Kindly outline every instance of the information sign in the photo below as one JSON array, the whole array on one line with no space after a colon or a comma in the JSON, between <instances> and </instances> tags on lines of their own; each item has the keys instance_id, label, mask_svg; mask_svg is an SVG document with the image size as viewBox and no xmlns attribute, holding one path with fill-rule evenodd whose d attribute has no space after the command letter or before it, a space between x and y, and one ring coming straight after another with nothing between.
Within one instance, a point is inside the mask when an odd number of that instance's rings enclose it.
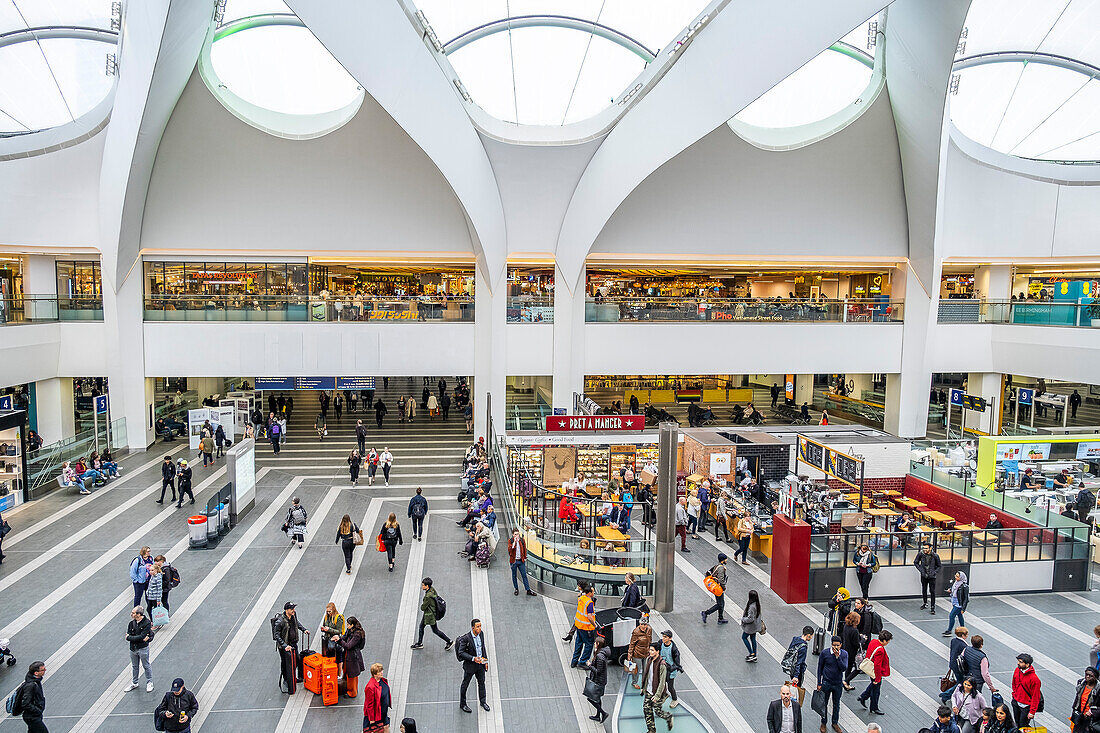
<instances>
[{"instance_id":1,"label":"information sign","mask_svg":"<svg viewBox=\"0 0 1100 733\"><path fill-rule=\"evenodd\" d=\"M1051 443L1001 443L996 445L995 460L1000 461L1008 460L1027 461L1045 460L1049 458Z\"/></svg>"},{"instance_id":2,"label":"information sign","mask_svg":"<svg viewBox=\"0 0 1100 733\"><path fill-rule=\"evenodd\" d=\"M643 430L645 426L645 418L641 415L616 415L606 416L569 415L565 416L546 416L546 430L550 432L575 431L634 431Z\"/></svg>"},{"instance_id":3,"label":"information sign","mask_svg":"<svg viewBox=\"0 0 1100 733\"><path fill-rule=\"evenodd\" d=\"M1077 449L1076 458L1080 460L1091 460L1100 459L1100 442L1084 442L1078 444Z\"/></svg>"},{"instance_id":4,"label":"information sign","mask_svg":"<svg viewBox=\"0 0 1100 733\"><path fill-rule=\"evenodd\" d=\"M954 406L963 406L964 391L960 389L950 389L950 404Z\"/></svg>"},{"instance_id":5,"label":"information sign","mask_svg":"<svg viewBox=\"0 0 1100 733\"><path fill-rule=\"evenodd\" d=\"M295 379L290 377L257 377L254 381L255 390L295 390Z\"/></svg>"},{"instance_id":6,"label":"information sign","mask_svg":"<svg viewBox=\"0 0 1100 733\"><path fill-rule=\"evenodd\" d=\"M985 399L979 396L969 395L964 395L962 403L963 408L978 412L985 412L987 404Z\"/></svg>"},{"instance_id":7,"label":"information sign","mask_svg":"<svg viewBox=\"0 0 1100 733\"><path fill-rule=\"evenodd\" d=\"M1018 404L1022 406L1028 406L1033 404L1034 394L1034 390L1029 388L1020 388L1018 391Z\"/></svg>"},{"instance_id":8,"label":"information sign","mask_svg":"<svg viewBox=\"0 0 1100 733\"><path fill-rule=\"evenodd\" d=\"M335 389L340 390L366 390L375 388L375 378L372 376L368 377L335 377Z\"/></svg>"},{"instance_id":9,"label":"information sign","mask_svg":"<svg viewBox=\"0 0 1100 733\"><path fill-rule=\"evenodd\" d=\"M817 468L824 471L824 446L818 443L812 441L802 436L798 436L798 443L799 459L804 462Z\"/></svg>"},{"instance_id":10,"label":"information sign","mask_svg":"<svg viewBox=\"0 0 1100 733\"><path fill-rule=\"evenodd\" d=\"M825 471L839 480L859 489L862 470L862 462L850 456L827 448L827 453L829 460L829 469Z\"/></svg>"},{"instance_id":11,"label":"information sign","mask_svg":"<svg viewBox=\"0 0 1100 733\"><path fill-rule=\"evenodd\" d=\"M335 388L335 377L297 377L295 380L295 389L302 390L331 390Z\"/></svg>"}]
</instances>

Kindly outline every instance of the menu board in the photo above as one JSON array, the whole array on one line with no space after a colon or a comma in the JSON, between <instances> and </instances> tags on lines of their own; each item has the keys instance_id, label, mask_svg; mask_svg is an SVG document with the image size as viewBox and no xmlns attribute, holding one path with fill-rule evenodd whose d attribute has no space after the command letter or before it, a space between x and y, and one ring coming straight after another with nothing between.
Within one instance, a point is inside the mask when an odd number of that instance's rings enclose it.
<instances>
[{"instance_id":1,"label":"menu board","mask_svg":"<svg viewBox=\"0 0 1100 733\"><path fill-rule=\"evenodd\" d=\"M1001 443L996 446L995 461L1014 460L1032 461L1041 460L1048 460L1050 453L1051 443Z\"/></svg>"},{"instance_id":2,"label":"menu board","mask_svg":"<svg viewBox=\"0 0 1100 733\"><path fill-rule=\"evenodd\" d=\"M1080 460L1089 460L1100 459L1100 442L1081 442L1077 446L1076 458Z\"/></svg>"},{"instance_id":3,"label":"menu board","mask_svg":"<svg viewBox=\"0 0 1100 733\"><path fill-rule=\"evenodd\" d=\"M824 447L820 444L811 441L799 435L798 440L798 449L799 457L802 461L811 465L819 469L823 469L824 465Z\"/></svg>"},{"instance_id":4,"label":"menu board","mask_svg":"<svg viewBox=\"0 0 1100 733\"><path fill-rule=\"evenodd\" d=\"M859 489L862 471L862 462L845 454L829 449L828 454L829 465L826 471L837 479Z\"/></svg>"}]
</instances>

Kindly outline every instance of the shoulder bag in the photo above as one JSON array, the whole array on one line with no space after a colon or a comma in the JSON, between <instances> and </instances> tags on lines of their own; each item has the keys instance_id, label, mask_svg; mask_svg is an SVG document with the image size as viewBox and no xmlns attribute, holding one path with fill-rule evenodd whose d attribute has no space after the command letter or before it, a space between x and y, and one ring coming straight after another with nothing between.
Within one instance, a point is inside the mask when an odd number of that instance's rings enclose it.
<instances>
[{"instance_id":1,"label":"shoulder bag","mask_svg":"<svg viewBox=\"0 0 1100 733\"><path fill-rule=\"evenodd\" d=\"M359 546L364 545L365 541L362 532L356 525L355 527L352 536L354 546Z\"/></svg>"},{"instance_id":2,"label":"shoulder bag","mask_svg":"<svg viewBox=\"0 0 1100 733\"><path fill-rule=\"evenodd\" d=\"M858 669L872 679L875 677L875 666L872 658L873 654L872 657L866 657L858 663ZM877 653L878 649L875 650Z\"/></svg>"}]
</instances>

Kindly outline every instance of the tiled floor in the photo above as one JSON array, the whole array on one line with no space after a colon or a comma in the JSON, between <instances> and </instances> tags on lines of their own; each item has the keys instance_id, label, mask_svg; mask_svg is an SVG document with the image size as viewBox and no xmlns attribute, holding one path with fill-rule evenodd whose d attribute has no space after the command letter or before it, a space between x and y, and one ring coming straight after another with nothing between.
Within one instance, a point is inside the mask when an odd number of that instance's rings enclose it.
<instances>
[{"instance_id":1,"label":"tiled floor","mask_svg":"<svg viewBox=\"0 0 1100 733\"><path fill-rule=\"evenodd\" d=\"M363 696L328 708L302 691L291 699L278 690L278 666L268 620L288 598L298 603L302 622L316 632L326 602L334 597L369 630L365 662L382 661L395 695L394 733L398 714L415 717L421 731L598 731L604 728L586 719L593 710L580 695L584 675L567 667L569 648L559 640L572 611L556 601L513 595L506 561L481 571L455 554L463 537L453 524L458 468L464 446L472 441L456 413L446 424L419 416L413 425L399 424L391 414L379 432L370 413L330 417L330 436L320 444L311 427L316 403L297 397L286 446L277 458L262 443L259 448L257 506L216 550L187 552L185 519L192 511L158 506L160 456L167 450L189 453L177 443L123 459L123 479L89 497L55 494L7 517L15 529L3 544L7 559L0 568L0 637L9 637L20 664L0 671L0 696L15 688L32 659L46 660L47 724L51 731L131 731L152 729L152 711L173 677L183 677L201 705L192 730L321 731L361 729ZM821 609L783 605L768 588L765 566L731 566L727 611L736 622L749 589L760 591L769 635L760 638L759 663L746 663L738 625L701 624L698 612L711 602L701 586L702 573L727 546L708 537L689 541L692 554L677 553L675 610L661 615L655 630L672 629L686 668L675 684L680 697L715 731L765 731L765 711L784 679L778 663L790 638ZM997 683L1006 689L1017 651L1035 651L1048 710L1042 721L1052 733L1063 733L1075 679L1087 663L1092 629L1100 617L1100 598L1086 594L973 598L966 622L984 635ZM932 720L939 678L946 665L945 612L933 618L916 603L890 601L878 607L896 638L889 647L893 672L883 689L884 731L915 731ZM143 543L173 558L183 582L171 595L172 621L152 644L156 692L122 692L130 672L124 634L131 595L126 567ZM492 645L488 697L491 713L458 711L459 663L429 631L422 651L409 650L417 622L420 577L430 575L449 606L440 629L457 638L475 615L483 619ZM354 443L351 431L357 416L369 425L371 445L388 446L396 457L390 485L350 487L344 460ZM345 512L363 525L369 540L351 576L344 575L340 550L333 542L336 524ZM406 534L392 575L369 541L388 512L396 513ZM303 551L292 547L279 529L290 495L298 495L311 514L309 542ZM407 516L408 497L421 485L432 509L423 544L414 548ZM222 464L203 470L200 460L194 474L199 504L225 482ZM848 733L864 733L869 716L848 693L840 722ZM604 704L610 712L620 703L621 673L612 668ZM399 390L418 394L423 385L393 379L386 395L391 406ZM0 733L23 730L22 722L0 719ZM50 519L79 500L74 510L54 521ZM807 732L817 727L807 710ZM619 729L639 730L634 720Z\"/></svg>"}]
</instances>

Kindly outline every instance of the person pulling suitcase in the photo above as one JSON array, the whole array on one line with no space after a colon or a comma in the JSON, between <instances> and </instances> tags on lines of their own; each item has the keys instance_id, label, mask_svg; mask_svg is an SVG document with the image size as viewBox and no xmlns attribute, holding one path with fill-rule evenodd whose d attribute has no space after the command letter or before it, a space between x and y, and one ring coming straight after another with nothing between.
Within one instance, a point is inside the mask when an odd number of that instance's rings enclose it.
<instances>
[{"instance_id":1,"label":"person pulling suitcase","mask_svg":"<svg viewBox=\"0 0 1100 733\"><path fill-rule=\"evenodd\" d=\"M280 689L282 689L282 681L286 681L286 694L295 694L297 683L301 682L303 672L298 648L300 631L308 636L308 631L296 617L296 604L288 601L284 605L284 611L271 620L273 636L280 659L281 676L280 681Z\"/></svg>"}]
</instances>

